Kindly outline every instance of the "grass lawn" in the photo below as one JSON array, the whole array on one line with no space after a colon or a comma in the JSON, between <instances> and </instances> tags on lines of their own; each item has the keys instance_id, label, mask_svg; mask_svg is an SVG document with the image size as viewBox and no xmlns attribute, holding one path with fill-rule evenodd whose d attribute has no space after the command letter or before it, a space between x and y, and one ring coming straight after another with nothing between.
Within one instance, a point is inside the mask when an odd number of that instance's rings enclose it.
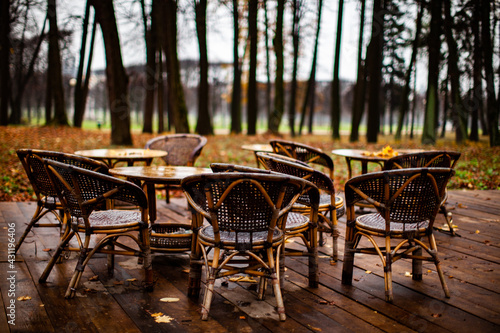
<instances>
[{"instance_id":1,"label":"grass lawn","mask_svg":"<svg viewBox=\"0 0 500 333\"><path fill-rule=\"evenodd\" d=\"M0 128L0 201L14 201L29 200L33 199L33 193L20 162L16 154L16 149L23 148L44 149L71 153L77 150L99 148L110 148L110 133L109 129L94 130L65 127L38 127L10 126ZM500 147L490 148L487 137L483 137L480 142L467 142L462 145L455 144L452 134L448 137L441 139L434 145L421 145L419 136L412 140L405 138L399 142L394 142L393 136L380 136L377 144L367 144L364 137L358 143L349 143L347 136L343 136L340 141L334 141L326 134L320 135L304 135L293 140L318 147L329 153L332 149L347 148L370 150L379 150L389 143L397 152L397 148L444 149L461 151L462 155L456 167L456 174L450 181L449 188L482 189L500 189ZM274 136L266 134L261 134L253 136L239 135L226 135L221 134L208 137L208 142L195 165L207 167L213 162L220 162L256 166L253 153L241 149L241 144L266 143ZM347 179L347 169L344 158L331 155L335 163L335 174L334 179L337 191L342 191L344 183ZM142 148L148 140L157 135L149 134L143 134L139 131L133 130L133 147ZM292 140L290 135L282 135L282 139ZM159 160L154 162L159 164L163 161Z\"/></svg>"}]
</instances>

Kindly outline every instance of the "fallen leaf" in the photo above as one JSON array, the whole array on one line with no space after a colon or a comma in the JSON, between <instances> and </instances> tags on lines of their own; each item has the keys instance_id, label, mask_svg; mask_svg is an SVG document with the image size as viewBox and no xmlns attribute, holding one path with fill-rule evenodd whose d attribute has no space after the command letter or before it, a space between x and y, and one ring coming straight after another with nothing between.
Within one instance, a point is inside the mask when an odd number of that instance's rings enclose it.
<instances>
[{"instance_id":1,"label":"fallen leaf","mask_svg":"<svg viewBox=\"0 0 500 333\"><path fill-rule=\"evenodd\" d=\"M432 270L428 270L427 273L432 273Z\"/></svg>"},{"instance_id":2,"label":"fallen leaf","mask_svg":"<svg viewBox=\"0 0 500 333\"><path fill-rule=\"evenodd\" d=\"M308 327L313 330L316 331L320 331L321 333L322 329L315 327L312 326L308 324Z\"/></svg>"},{"instance_id":3,"label":"fallen leaf","mask_svg":"<svg viewBox=\"0 0 500 333\"><path fill-rule=\"evenodd\" d=\"M327 304L329 303L325 300L321 300L320 299L319 304Z\"/></svg>"},{"instance_id":4,"label":"fallen leaf","mask_svg":"<svg viewBox=\"0 0 500 333\"><path fill-rule=\"evenodd\" d=\"M370 274L373 272L369 270L366 270L365 272L366 274Z\"/></svg>"},{"instance_id":5,"label":"fallen leaf","mask_svg":"<svg viewBox=\"0 0 500 333\"><path fill-rule=\"evenodd\" d=\"M131 278L126 280L128 282L133 282L138 280L135 278Z\"/></svg>"},{"instance_id":6,"label":"fallen leaf","mask_svg":"<svg viewBox=\"0 0 500 333\"><path fill-rule=\"evenodd\" d=\"M405 277L412 277L412 274L409 272L405 272Z\"/></svg>"},{"instance_id":7,"label":"fallen leaf","mask_svg":"<svg viewBox=\"0 0 500 333\"><path fill-rule=\"evenodd\" d=\"M476 230L475 233L478 234L480 233L480 230Z\"/></svg>"},{"instance_id":8,"label":"fallen leaf","mask_svg":"<svg viewBox=\"0 0 500 333\"><path fill-rule=\"evenodd\" d=\"M437 318L441 317L443 315L441 314L431 314L432 317Z\"/></svg>"},{"instance_id":9,"label":"fallen leaf","mask_svg":"<svg viewBox=\"0 0 500 333\"><path fill-rule=\"evenodd\" d=\"M469 208L467 206L460 203L458 205L459 208L465 208L463 209Z\"/></svg>"},{"instance_id":10,"label":"fallen leaf","mask_svg":"<svg viewBox=\"0 0 500 333\"><path fill-rule=\"evenodd\" d=\"M52 250L50 248L46 248L42 250L45 252L49 252Z\"/></svg>"},{"instance_id":11,"label":"fallen leaf","mask_svg":"<svg viewBox=\"0 0 500 333\"><path fill-rule=\"evenodd\" d=\"M122 281L113 281L114 285L122 285L125 283Z\"/></svg>"},{"instance_id":12,"label":"fallen leaf","mask_svg":"<svg viewBox=\"0 0 500 333\"><path fill-rule=\"evenodd\" d=\"M95 275L91 277L90 276L89 281L96 281L100 278L99 277L98 275Z\"/></svg>"},{"instance_id":13,"label":"fallen leaf","mask_svg":"<svg viewBox=\"0 0 500 333\"><path fill-rule=\"evenodd\" d=\"M166 303L174 302L178 302L179 300L179 298L167 297L163 297L165 298L161 298L160 301L163 302L168 302Z\"/></svg>"},{"instance_id":14,"label":"fallen leaf","mask_svg":"<svg viewBox=\"0 0 500 333\"><path fill-rule=\"evenodd\" d=\"M21 296L16 299L19 301L23 301L29 300L33 299L29 296Z\"/></svg>"},{"instance_id":15,"label":"fallen leaf","mask_svg":"<svg viewBox=\"0 0 500 333\"><path fill-rule=\"evenodd\" d=\"M152 312L151 317L158 317L163 315L163 313L159 312L157 313L153 313Z\"/></svg>"},{"instance_id":16,"label":"fallen leaf","mask_svg":"<svg viewBox=\"0 0 500 333\"><path fill-rule=\"evenodd\" d=\"M155 322L158 323L170 323L174 318L171 317L166 315L163 315L155 317Z\"/></svg>"},{"instance_id":17,"label":"fallen leaf","mask_svg":"<svg viewBox=\"0 0 500 333\"><path fill-rule=\"evenodd\" d=\"M243 320L247 318L245 316L241 316L240 315L239 319Z\"/></svg>"}]
</instances>

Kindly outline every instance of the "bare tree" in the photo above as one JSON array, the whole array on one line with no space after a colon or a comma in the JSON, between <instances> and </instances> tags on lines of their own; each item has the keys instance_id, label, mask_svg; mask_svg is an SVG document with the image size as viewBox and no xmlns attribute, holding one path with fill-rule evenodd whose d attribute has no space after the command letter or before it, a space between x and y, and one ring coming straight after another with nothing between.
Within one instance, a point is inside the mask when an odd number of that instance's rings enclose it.
<instances>
[{"instance_id":1,"label":"bare tree","mask_svg":"<svg viewBox=\"0 0 500 333\"><path fill-rule=\"evenodd\" d=\"M207 49L207 26L206 22L207 8L207 0L194 0L196 28L198 40L200 58L199 67L200 77L198 91L198 118L196 130L199 134L206 135L213 135L213 129L209 109L210 103L209 98L210 96L208 78L208 69L209 67Z\"/></svg>"},{"instance_id":2,"label":"bare tree","mask_svg":"<svg viewBox=\"0 0 500 333\"><path fill-rule=\"evenodd\" d=\"M113 0L89 0L95 11L95 16L101 28L106 52L106 67L108 99L111 115L111 144L116 145L132 145L132 139L130 129L130 109L128 91L129 78L122 63L122 59L121 50L113 4Z\"/></svg>"},{"instance_id":3,"label":"bare tree","mask_svg":"<svg viewBox=\"0 0 500 333\"><path fill-rule=\"evenodd\" d=\"M341 39L342 31L343 9L344 0L339 0L338 9L337 25L336 38L335 49L334 70L333 77L331 95L332 93L331 115L332 137L334 139L340 139L340 122L341 112L340 89L339 69L340 67L340 57ZM375 8L374 11L375 14Z\"/></svg>"},{"instance_id":4,"label":"bare tree","mask_svg":"<svg viewBox=\"0 0 500 333\"><path fill-rule=\"evenodd\" d=\"M247 120L248 126L247 135L255 135L256 131L258 107L258 97L256 73L257 65L257 53L258 31L257 23L258 13L258 0L249 0L248 21L249 28L250 50L249 72L249 76L247 98L248 102L247 107Z\"/></svg>"}]
</instances>

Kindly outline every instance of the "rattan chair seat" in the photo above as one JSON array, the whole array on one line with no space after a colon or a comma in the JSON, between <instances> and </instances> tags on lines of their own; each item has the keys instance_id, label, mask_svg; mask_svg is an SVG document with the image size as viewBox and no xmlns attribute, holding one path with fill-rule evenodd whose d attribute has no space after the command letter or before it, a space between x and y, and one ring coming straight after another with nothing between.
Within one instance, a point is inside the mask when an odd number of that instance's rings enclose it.
<instances>
[{"instance_id":1,"label":"rattan chair seat","mask_svg":"<svg viewBox=\"0 0 500 333\"><path fill-rule=\"evenodd\" d=\"M268 232L264 231L249 233L251 232L240 232L238 233L230 231L220 231L220 236L222 244L227 247L232 247L237 245L236 241L236 237L238 238L238 242L243 243L249 243L252 237L252 246L255 247L263 246L267 238ZM200 241L208 243L215 243L213 227L211 226L205 226L200 230L199 235ZM283 237L283 233L278 229L274 229L272 243L277 243L281 241Z\"/></svg>"},{"instance_id":2,"label":"rattan chair seat","mask_svg":"<svg viewBox=\"0 0 500 333\"><path fill-rule=\"evenodd\" d=\"M89 217L90 228L100 229L114 229L130 227L137 226L141 221L141 213L137 211L113 210L106 210L102 211L94 211ZM84 228L85 226L83 218L78 218L78 226Z\"/></svg>"},{"instance_id":3,"label":"rattan chair seat","mask_svg":"<svg viewBox=\"0 0 500 333\"><path fill-rule=\"evenodd\" d=\"M356 218L356 225L358 228L379 233L384 233L386 229L386 223L384 218L378 213L371 213L369 214L362 215ZM390 229L391 233L414 232L418 230L420 233L424 233L429 226L429 222L430 221L426 220L421 222L415 223L403 223L391 221L390 224Z\"/></svg>"},{"instance_id":4,"label":"rattan chair seat","mask_svg":"<svg viewBox=\"0 0 500 333\"><path fill-rule=\"evenodd\" d=\"M289 213L287 218L286 225L286 231L287 233L291 231L300 230L307 228L310 220L308 216L297 213Z\"/></svg>"}]
</instances>

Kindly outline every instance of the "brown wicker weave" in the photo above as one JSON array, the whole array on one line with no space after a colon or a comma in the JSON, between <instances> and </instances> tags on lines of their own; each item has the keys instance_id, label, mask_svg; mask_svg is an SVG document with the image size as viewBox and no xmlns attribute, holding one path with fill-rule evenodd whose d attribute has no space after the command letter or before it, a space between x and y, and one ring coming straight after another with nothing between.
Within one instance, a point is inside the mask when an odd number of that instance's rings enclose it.
<instances>
[{"instance_id":1,"label":"brown wicker weave","mask_svg":"<svg viewBox=\"0 0 500 333\"><path fill-rule=\"evenodd\" d=\"M50 180L57 192L61 202L71 219L69 232L64 236L55 252L40 278L39 282L45 282L52 269L62 252L75 235L80 246L80 256L72 278L66 292L65 297L70 298L74 297L85 266L95 253L99 252L108 253L108 272L112 275L114 267L114 254L134 256L139 256L144 265L145 273L145 284L147 289L151 289L153 285L153 280L148 221L148 208L146 195L141 188L132 183L113 177L55 161L44 159ZM98 211L94 210L109 199L125 201L141 209L135 211L123 210L104 210ZM121 236L131 239L138 245L138 249L129 246L119 241ZM96 234L102 235L96 243L91 249L91 237ZM81 240L79 232L85 234L85 239ZM133 232L138 232L138 238Z\"/></svg>"},{"instance_id":2,"label":"brown wicker weave","mask_svg":"<svg viewBox=\"0 0 500 333\"><path fill-rule=\"evenodd\" d=\"M304 251L288 248L285 243L284 253L287 256L304 256L308 258L309 262L309 286L314 288L318 287L319 281L317 257L317 247L318 243L317 236L317 213L319 201L319 192L316 186L310 182L307 182L308 186L303 190L307 195L308 201L302 204L310 207L309 211L309 215L305 215L295 212L290 212L287 217L285 228L285 239L298 238L307 249ZM268 170L237 165L221 163L212 163L210 166L214 173L221 172L241 172L272 174L281 174ZM280 267L280 276L284 277L284 256L281 263L283 263ZM282 279L281 284L285 281ZM300 196L298 202L300 201Z\"/></svg>"},{"instance_id":3,"label":"brown wicker weave","mask_svg":"<svg viewBox=\"0 0 500 333\"><path fill-rule=\"evenodd\" d=\"M64 219L63 208L57 196L57 192L53 187L46 172L42 158L54 160L73 165L83 168L107 174L109 169L104 163L87 158L71 154L43 150L29 149L18 149L17 153L37 198L37 206L34 215L16 244L15 251L17 252L19 248L33 227L59 227L61 233ZM58 219L58 223L39 223L40 219L50 212Z\"/></svg>"},{"instance_id":4,"label":"brown wicker weave","mask_svg":"<svg viewBox=\"0 0 500 333\"><path fill-rule=\"evenodd\" d=\"M446 297L451 297L439 261L436 243L433 233L433 224L444 196L447 183L454 171L449 168L410 168L412 169L395 170L371 173L352 178L345 184L345 195L347 215L347 221L342 279L343 284L352 285L354 258L355 253L378 255L381 260L384 271L386 301L392 302L393 298L392 279L392 263L403 258L413 259L413 280L422 280L422 260L431 261L435 264ZM361 200L365 200L372 204L377 209L377 213L366 214L356 217L355 210L355 203ZM359 247L362 236L366 238L373 247ZM385 238L385 244L379 246L376 241L377 237ZM391 246L391 239L401 239L396 246ZM421 238L428 237L428 246ZM422 249L427 252L428 256L422 255Z\"/></svg>"},{"instance_id":5,"label":"brown wicker weave","mask_svg":"<svg viewBox=\"0 0 500 333\"><path fill-rule=\"evenodd\" d=\"M196 134L182 133L177 134L173 134L156 137L148 141L145 146L146 149L152 149L163 150L168 153L163 159L167 165L176 166L193 166L207 142L207 138ZM166 190L166 202L170 203L169 188L174 188L178 186L164 185L156 188Z\"/></svg>"},{"instance_id":6,"label":"brown wicker weave","mask_svg":"<svg viewBox=\"0 0 500 333\"><path fill-rule=\"evenodd\" d=\"M405 154L394 157L388 160L385 164L385 170L424 167L437 167L454 168L462 153L453 151L427 151L417 153ZM447 232L454 236L459 236L453 227L452 213L446 209L447 191L439 211L444 215L448 227L448 231L441 228L433 227L442 232Z\"/></svg>"},{"instance_id":7,"label":"brown wicker weave","mask_svg":"<svg viewBox=\"0 0 500 333\"><path fill-rule=\"evenodd\" d=\"M339 235L337 229L337 219L344 214L343 200L340 196L336 196L333 181L329 176L298 161L288 157L272 153L259 152L257 155L260 163L270 170L294 176L308 180L318 187L321 191L318 218L318 230L320 233L320 244L323 244L323 233L325 232L332 235L332 261L338 260L338 252L337 239ZM309 200L307 194L300 197L299 203L295 205L293 211L301 213L307 213L310 208L301 204Z\"/></svg>"},{"instance_id":8,"label":"brown wicker weave","mask_svg":"<svg viewBox=\"0 0 500 333\"><path fill-rule=\"evenodd\" d=\"M274 153L290 157L307 163L308 164L313 164L320 165L328 169L329 176L333 179L334 169L334 165L333 161L329 155L325 153L320 149L306 145L301 143L283 140L274 139L269 142L273 149Z\"/></svg>"},{"instance_id":9,"label":"brown wicker weave","mask_svg":"<svg viewBox=\"0 0 500 333\"><path fill-rule=\"evenodd\" d=\"M201 264L205 263L207 274L207 284L202 307L202 319L207 320L213 293L215 279L240 273L261 277L258 299L263 299L267 279L271 279L276 300L279 317L282 322L286 317L276 268L279 264L280 249L284 242L284 225L287 214L307 183L301 179L282 175L255 173L241 173L235 172L198 175L185 178L181 184L193 212L193 229L197 232L196 245L191 252L191 263L189 289L188 294L192 296L198 296L200 290ZM200 228L204 217L211 225Z\"/></svg>"}]
</instances>

